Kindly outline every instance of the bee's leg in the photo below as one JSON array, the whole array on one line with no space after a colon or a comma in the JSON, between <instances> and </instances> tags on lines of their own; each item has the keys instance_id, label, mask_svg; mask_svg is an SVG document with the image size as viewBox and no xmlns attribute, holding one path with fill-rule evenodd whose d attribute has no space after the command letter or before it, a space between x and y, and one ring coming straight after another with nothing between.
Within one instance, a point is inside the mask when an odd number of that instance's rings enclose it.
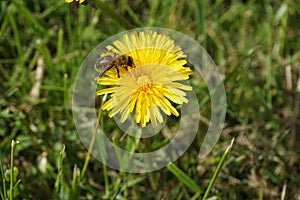
<instances>
[{"instance_id":1,"label":"bee's leg","mask_svg":"<svg viewBox=\"0 0 300 200\"><path fill-rule=\"evenodd\" d=\"M118 67L116 67L118 78L120 78L120 72Z\"/></svg>"}]
</instances>

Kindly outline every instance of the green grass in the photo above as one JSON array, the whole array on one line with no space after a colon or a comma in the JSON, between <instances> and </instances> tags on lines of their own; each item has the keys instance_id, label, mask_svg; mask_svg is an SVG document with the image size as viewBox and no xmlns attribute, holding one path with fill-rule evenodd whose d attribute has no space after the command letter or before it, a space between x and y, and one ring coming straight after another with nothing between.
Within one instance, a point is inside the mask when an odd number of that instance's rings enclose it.
<instances>
[{"instance_id":1,"label":"green grass","mask_svg":"<svg viewBox=\"0 0 300 200\"><path fill-rule=\"evenodd\" d=\"M12 188L14 199L195 199L215 197L219 199L300 199L299 153L300 88L299 76L300 55L299 51L300 37L300 2L295 0L274 1L264 0L259 2L252 0L245 1L229 0L202 1L142 0L131 1L125 0L104 2L111 9L100 9L102 0L93 5L84 5L68 4L63 1L13 0L0 2L0 125L0 167L1 171L0 192L2 199L11 198ZM173 29L188 35L202 44L211 56L224 76L224 81L228 103L224 131L212 152L204 159L198 159L198 151L202 140L201 133L207 129L207 125L201 121L198 135L186 153L171 165L158 171L141 174L131 174L114 170L104 165L92 157L85 169L84 165L87 152L77 134L72 115L72 89L77 72L84 59L95 46L109 37L129 28L155 26ZM206 118L210 119L210 106L205 85L201 84L197 88L200 92L201 114ZM221 159L232 138L237 138L230 152L226 155L226 159ZM116 138L120 138L121 132L111 123L108 128ZM20 142L14 148L13 166L11 160L11 146L12 140ZM136 148L136 143L129 140L126 148ZM152 143L160 147L161 142L157 136ZM17 174L9 173L14 165ZM287 84L287 80L292 83L290 89Z\"/></svg>"}]
</instances>

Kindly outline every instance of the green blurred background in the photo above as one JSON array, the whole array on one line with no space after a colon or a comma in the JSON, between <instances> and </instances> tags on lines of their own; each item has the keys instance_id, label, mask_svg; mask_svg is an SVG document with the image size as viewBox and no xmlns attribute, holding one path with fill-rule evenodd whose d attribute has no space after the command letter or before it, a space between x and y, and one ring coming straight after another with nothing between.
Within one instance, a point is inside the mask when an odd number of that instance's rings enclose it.
<instances>
[{"instance_id":1,"label":"green blurred background","mask_svg":"<svg viewBox=\"0 0 300 200\"><path fill-rule=\"evenodd\" d=\"M224 130L217 144L209 155L204 159L198 159L198 154L201 138L197 137L189 149L175 164L203 190L205 190L223 153L233 137L237 139L209 195L217 199L300 199L299 151L300 117L300 2L295 0L274 1L270 0L253 1L225 0L202 1L172 0L141 0L89 1L87 5L69 4L61 0L42 1L34 0L1 0L0 5L0 108L0 143L3 171L7 173L10 166L11 139L21 142L15 148L14 164L18 169L16 180L22 180L15 188L14 195L16 199L185 199L200 199L203 193L192 189L166 168L155 172L143 174L129 174L104 167L99 161L92 158L85 177L80 180L76 178L83 166L87 151L78 137L72 117L72 89L76 74L83 60L94 47L109 37L129 28L154 26L172 29L184 33L199 42L210 54L224 77L228 105ZM210 116L209 97L204 85L198 85L201 90L201 112L208 120ZM9 182L2 178L0 182L2 198L9 187ZM64 144L65 146L64 160L59 162ZM201 130L207 130L204 117ZM103 9L103 4L111 9Z\"/></svg>"}]
</instances>

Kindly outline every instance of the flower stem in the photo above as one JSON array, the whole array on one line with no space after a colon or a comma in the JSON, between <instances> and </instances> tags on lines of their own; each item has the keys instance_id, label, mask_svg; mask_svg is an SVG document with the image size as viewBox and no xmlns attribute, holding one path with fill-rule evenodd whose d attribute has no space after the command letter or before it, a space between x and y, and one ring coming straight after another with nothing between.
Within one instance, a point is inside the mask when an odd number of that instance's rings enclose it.
<instances>
[{"instance_id":1,"label":"flower stem","mask_svg":"<svg viewBox=\"0 0 300 200\"><path fill-rule=\"evenodd\" d=\"M88 153L86 157L85 162L83 167L82 172L80 176L80 179L82 179L85 175L90 159L91 155L94 145L97 133L97 128L98 130L100 120L102 113L102 108L107 96L108 95L105 95L102 100L101 105L100 105L98 114L96 123L94 129L91 141L89 146Z\"/></svg>"}]
</instances>

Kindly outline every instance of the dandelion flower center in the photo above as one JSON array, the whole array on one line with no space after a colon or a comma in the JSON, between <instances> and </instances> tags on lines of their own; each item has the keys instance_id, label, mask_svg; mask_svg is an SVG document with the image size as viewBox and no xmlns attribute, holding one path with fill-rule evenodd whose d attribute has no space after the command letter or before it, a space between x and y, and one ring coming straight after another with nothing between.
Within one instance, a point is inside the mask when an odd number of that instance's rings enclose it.
<instances>
[{"instance_id":1,"label":"dandelion flower center","mask_svg":"<svg viewBox=\"0 0 300 200\"><path fill-rule=\"evenodd\" d=\"M138 78L137 83L138 86L141 87L141 90L146 91L147 89L148 88L152 86L152 85L148 77L146 76L142 76Z\"/></svg>"}]
</instances>

